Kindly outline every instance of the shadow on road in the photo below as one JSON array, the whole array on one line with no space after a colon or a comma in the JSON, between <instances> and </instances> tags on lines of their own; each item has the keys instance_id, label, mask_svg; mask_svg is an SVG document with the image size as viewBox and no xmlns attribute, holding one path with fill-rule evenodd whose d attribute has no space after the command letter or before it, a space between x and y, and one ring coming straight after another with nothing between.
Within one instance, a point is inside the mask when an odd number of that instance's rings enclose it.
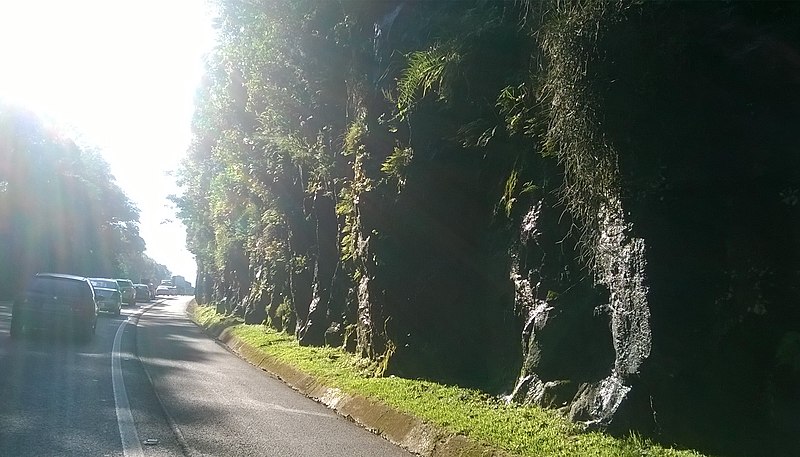
<instances>
[{"instance_id":1,"label":"shadow on road","mask_svg":"<svg viewBox=\"0 0 800 457\"><path fill-rule=\"evenodd\" d=\"M76 339L67 329L29 332L19 339L12 340L9 334L11 303L1 303L0 308L0 403L0 455L28 456L65 455L101 455L119 447L113 394L110 379L110 352L113 328L117 327L121 318L99 319L97 333L92 340L84 342Z\"/></svg>"}]
</instances>

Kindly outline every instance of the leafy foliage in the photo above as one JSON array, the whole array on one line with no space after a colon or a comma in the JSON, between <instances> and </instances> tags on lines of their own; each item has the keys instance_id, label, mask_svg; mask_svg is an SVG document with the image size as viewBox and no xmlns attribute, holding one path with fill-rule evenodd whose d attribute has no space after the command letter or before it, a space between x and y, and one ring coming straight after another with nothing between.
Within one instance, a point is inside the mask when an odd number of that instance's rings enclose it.
<instances>
[{"instance_id":1,"label":"leafy foliage","mask_svg":"<svg viewBox=\"0 0 800 457\"><path fill-rule=\"evenodd\" d=\"M468 150L489 162L489 140L498 141L498 152L507 148L499 116L527 116L532 109L529 96L521 102L526 108L501 105L506 87L524 88L530 58L508 42L534 44L519 25L523 6L488 2L396 4L363 1L319 2L309 0L295 2L219 2L219 46L209 57L206 78L198 95L194 126L194 141L179 178L184 190L175 200L188 230L188 245L197 257L202 280L197 289L200 302L215 302L222 311L235 312L256 322L279 323L302 338L310 331L318 343L328 325L346 327L355 324L359 352L382 360L390 372L395 345L391 323L393 313L378 297L385 296L384 269L397 265L383 246L398 235L384 229L407 216L393 212L393 205L403 205L402 194L416 178L417 163L429 163L432 150ZM517 186L514 163L525 164L526 149L517 149L508 158L497 152L488 185L499 190L481 203L490 218L498 199L509 219L513 203L536 187L527 177ZM441 131L429 130L428 118L436 112ZM492 66L492 76L486 80L485 66ZM283 319L287 305L294 320Z\"/></svg>"},{"instance_id":2,"label":"leafy foliage","mask_svg":"<svg viewBox=\"0 0 800 457\"><path fill-rule=\"evenodd\" d=\"M413 158L413 151L410 147L402 148L396 146L391 154L387 158L381 166L381 171L396 180L398 189L399 192L406 183L407 167L410 165Z\"/></svg>"},{"instance_id":3,"label":"leafy foliage","mask_svg":"<svg viewBox=\"0 0 800 457\"><path fill-rule=\"evenodd\" d=\"M413 52L408 59L408 65L402 77L398 83L398 98L397 102L400 113L404 113L411 109L417 98L417 93L421 92L421 97L425 97L429 92L436 90L440 101L447 101L451 94L451 89L448 85L453 78L452 74L462 57L453 43L436 44L429 50Z\"/></svg>"}]
</instances>

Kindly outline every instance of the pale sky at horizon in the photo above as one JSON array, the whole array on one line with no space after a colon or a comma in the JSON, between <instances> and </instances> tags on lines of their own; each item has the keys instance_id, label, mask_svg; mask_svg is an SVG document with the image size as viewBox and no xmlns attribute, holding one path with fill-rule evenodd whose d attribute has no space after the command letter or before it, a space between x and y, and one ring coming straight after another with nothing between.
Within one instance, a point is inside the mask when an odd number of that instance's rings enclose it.
<instances>
[{"instance_id":1,"label":"pale sky at horizon","mask_svg":"<svg viewBox=\"0 0 800 457\"><path fill-rule=\"evenodd\" d=\"M180 192L170 173L176 170L190 143L195 91L204 71L203 58L215 44L211 8L205 0L143 0L136 2L113 0L2 0L0 8L0 96L49 117L66 129L78 133L80 143L87 143L99 149L109 163L118 184L140 210L140 232L147 245L147 254L194 284L196 273L194 258L185 248L185 228L177 219L167 196Z\"/></svg>"}]
</instances>

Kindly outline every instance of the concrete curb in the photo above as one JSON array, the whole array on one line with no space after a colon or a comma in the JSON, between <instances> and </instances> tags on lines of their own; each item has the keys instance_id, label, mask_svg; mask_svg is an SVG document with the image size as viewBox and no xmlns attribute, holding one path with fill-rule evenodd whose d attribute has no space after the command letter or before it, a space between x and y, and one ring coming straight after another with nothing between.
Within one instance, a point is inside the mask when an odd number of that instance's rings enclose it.
<instances>
[{"instance_id":1,"label":"concrete curb","mask_svg":"<svg viewBox=\"0 0 800 457\"><path fill-rule=\"evenodd\" d=\"M400 412L386 405L363 396L344 393L338 389L327 386L315 378L289 365L279 361L235 336L228 328L212 333L194 320L195 301L193 299L187 306L187 313L192 321L208 335L223 344L242 359L271 374L299 392L325 405L376 434L409 451L425 457L513 457L512 454L475 442L464 436L450 433L409 414Z\"/></svg>"}]
</instances>

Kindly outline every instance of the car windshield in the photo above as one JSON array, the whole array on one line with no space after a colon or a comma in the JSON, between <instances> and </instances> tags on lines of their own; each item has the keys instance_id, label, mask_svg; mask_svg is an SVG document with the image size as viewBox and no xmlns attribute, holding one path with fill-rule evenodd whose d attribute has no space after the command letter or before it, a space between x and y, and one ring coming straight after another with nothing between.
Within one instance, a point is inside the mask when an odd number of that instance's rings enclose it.
<instances>
[{"instance_id":1,"label":"car windshield","mask_svg":"<svg viewBox=\"0 0 800 457\"><path fill-rule=\"evenodd\" d=\"M96 287L112 289L116 289L119 287L118 286L117 282L109 280L98 280L92 279L90 281L92 285L92 286Z\"/></svg>"}]
</instances>

